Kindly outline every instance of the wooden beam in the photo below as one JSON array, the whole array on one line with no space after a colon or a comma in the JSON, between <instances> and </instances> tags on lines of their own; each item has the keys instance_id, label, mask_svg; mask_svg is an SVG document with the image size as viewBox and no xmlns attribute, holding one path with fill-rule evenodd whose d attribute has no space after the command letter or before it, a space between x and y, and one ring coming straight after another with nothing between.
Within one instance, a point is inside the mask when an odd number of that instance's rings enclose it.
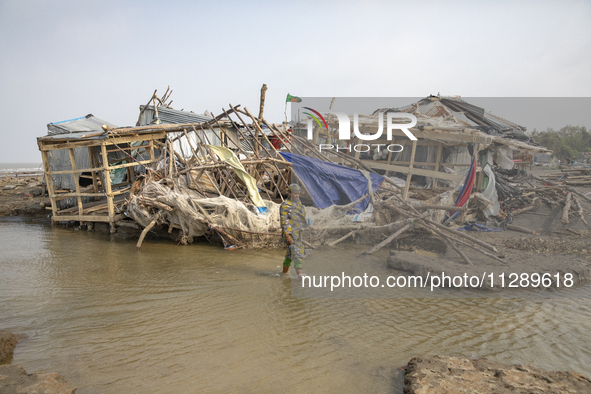
<instances>
[{"instance_id":1,"label":"wooden beam","mask_svg":"<svg viewBox=\"0 0 591 394\"><path fill-rule=\"evenodd\" d=\"M111 218L107 215L58 215L52 217L52 221L56 222L63 221L70 221L91 222L104 222L108 223L112 222ZM116 222L127 217L123 214L118 214L113 217Z\"/></svg>"},{"instance_id":2,"label":"wooden beam","mask_svg":"<svg viewBox=\"0 0 591 394\"><path fill-rule=\"evenodd\" d=\"M368 161L363 161L364 164L372 168L378 169L389 170L395 172L403 173L407 173L410 171L413 175L417 175L431 177L437 176L441 179L451 180L456 182L464 179L464 176L459 175L455 174L450 174L442 172L437 172L430 170L415 168L410 169L407 167L395 165L389 165L385 163L375 162L377 161L366 160Z\"/></svg>"},{"instance_id":3,"label":"wooden beam","mask_svg":"<svg viewBox=\"0 0 591 394\"><path fill-rule=\"evenodd\" d=\"M52 179L48 157L48 151L41 151L44 170L48 193L50 197L52 211L52 215L55 216L57 213L57 207L55 198L51 196L54 194L54 187Z\"/></svg>"},{"instance_id":4,"label":"wooden beam","mask_svg":"<svg viewBox=\"0 0 591 394\"><path fill-rule=\"evenodd\" d=\"M411 180L412 178L412 169L413 169L415 154L416 152L417 140L413 141L411 153L410 162L408 169L408 172L404 189L402 198L405 200L407 199L409 189Z\"/></svg>"},{"instance_id":5,"label":"wooden beam","mask_svg":"<svg viewBox=\"0 0 591 394\"><path fill-rule=\"evenodd\" d=\"M107 168L103 171L105 186L104 184L106 195L107 193L107 199L108 215L111 223L114 223L114 215L115 217L111 183L110 170L107 165L108 161L108 156L106 150L106 145L102 145L101 150L103 166L107 166Z\"/></svg>"},{"instance_id":6,"label":"wooden beam","mask_svg":"<svg viewBox=\"0 0 591 394\"><path fill-rule=\"evenodd\" d=\"M442 142L438 142L437 154L434 172L439 172L442 154L443 146ZM438 188L437 187L439 178L433 177L432 182L432 189Z\"/></svg>"},{"instance_id":7,"label":"wooden beam","mask_svg":"<svg viewBox=\"0 0 591 394\"><path fill-rule=\"evenodd\" d=\"M94 193L98 193L98 179L97 172L95 168L96 167L96 163L93 150L92 147L88 147L88 151L90 162L91 168L91 172L93 184L93 189Z\"/></svg>"},{"instance_id":8,"label":"wooden beam","mask_svg":"<svg viewBox=\"0 0 591 394\"><path fill-rule=\"evenodd\" d=\"M78 203L79 214L82 215L83 211L83 207L82 200L80 194L80 187L78 178L77 174L73 173L72 175L74 179L75 188L76 192L77 203ZM73 172L77 170L73 148L68 149L71 165Z\"/></svg>"}]
</instances>

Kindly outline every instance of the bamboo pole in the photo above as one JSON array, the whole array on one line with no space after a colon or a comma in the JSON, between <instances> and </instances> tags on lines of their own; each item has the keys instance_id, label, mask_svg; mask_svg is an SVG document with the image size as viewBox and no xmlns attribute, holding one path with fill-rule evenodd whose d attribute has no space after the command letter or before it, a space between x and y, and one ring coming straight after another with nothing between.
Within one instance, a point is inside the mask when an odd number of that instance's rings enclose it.
<instances>
[{"instance_id":1,"label":"bamboo pole","mask_svg":"<svg viewBox=\"0 0 591 394\"><path fill-rule=\"evenodd\" d=\"M77 169L73 148L69 148L68 151L70 159L73 172L72 175L74 180L75 190L77 201L79 213L80 216L84 215L83 214L83 208L82 199L80 195L80 189L79 180L76 173Z\"/></svg>"},{"instance_id":2,"label":"bamboo pole","mask_svg":"<svg viewBox=\"0 0 591 394\"><path fill-rule=\"evenodd\" d=\"M439 172L441 161L443 145L440 141L438 144L438 147L437 154L434 171ZM438 181L439 179L434 177L433 179L432 177L432 189L436 189L438 186Z\"/></svg>"},{"instance_id":3,"label":"bamboo pole","mask_svg":"<svg viewBox=\"0 0 591 394\"><path fill-rule=\"evenodd\" d=\"M378 250L385 246L391 242L397 237L409 229L413 226L413 223L409 223L397 231L375 246L369 250L361 254L363 255L367 255L372 254Z\"/></svg>"},{"instance_id":4,"label":"bamboo pole","mask_svg":"<svg viewBox=\"0 0 591 394\"><path fill-rule=\"evenodd\" d=\"M359 230L352 230L344 236L332 242L328 243L328 246L332 247L345 240L357 232Z\"/></svg>"},{"instance_id":5,"label":"bamboo pole","mask_svg":"<svg viewBox=\"0 0 591 394\"><path fill-rule=\"evenodd\" d=\"M91 173L93 185L93 189L94 193L98 193L98 178L96 168L96 162L94 153L92 147L88 147L88 152L90 161L91 169Z\"/></svg>"},{"instance_id":6,"label":"bamboo pole","mask_svg":"<svg viewBox=\"0 0 591 394\"><path fill-rule=\"evenodd\" d=\"M576 212L583 223L587 226L588 226L588 224L584 217L582 206L581 206L579 201L575 196L573 199L577 210Z\"/></svg>"},{"instance_id":7,"label":"bamboo pole","mask_svg":"<svg viewBox=\"0 0 591 394\"><path fill-rule=\"evenodd\" d=\"M428 219L421 219L424 221L438 228L446 231L457 236L467 239L496 253L499 251L493 246L463 233L462 231L458 231L450 229L438 223L436 223Z\"/></svg>"},{"instance_id":8,"label":"bamboo pole","mask_svg":"<svg viewBox=\"0 0 591 394\"><path fill-rule=\"evenodd\" d=\"M52 222L54 221L57 215L57 207L56 200L54 196L55 192L48 158L48 151L41 151L44 170L47 187L48 195L50 199L52 211Z\"/></svg>"},{"instance_id":9,"label":"bamboo pole","mask_svg":"<svg viewBox=\"0 0 591 394\"><path fill-rule=\"evenodd\" d=\"M263 116L263 112L265 103L265 97L267 89L267 85L265 84L263 84L261 88L260 103L259 114L258 119L261 120L262 120Z\"/></svg>"},{"instance_id":10,"label":"bamboo pole","mask_svg":"<svg viewBox=\"0 0 591 394\"><path fill-rule=\"evenodd\" d=\"M234 126L242 136L253 150L255 153L255 155L258 159L258 150L255 152L254 147L246 137L239 126L228 116ZM262 169L267 172L267 176L271 179L276 188L279 195L282 201L284 201L283 197L279 188L272 175L264 168ZM230 108L234 109L234 112L239 119L242 123L252 135L252 132L244 122L240 116L237 107L232 107L230 103ZM281 172L279 168L275 164L275 168L285 184L289 186L289 184ZM257 166L254 166L253 168L260 178L260 175ZM268 150L261 144L261 146L265 149L270 159L272 156ZM280 155L281 161L285 163L289 163ZM254 119L249 113L246 114L252 118L254 122ZM256 140L252 140L260 144L257 138ZM262 177L260 181L263 181Z\"/></svg>"},{"instance_id":11,"label":"bamboo pole","mask_svg":"<svg viewBox=\"0 0 591 394\"><path fill-rule=\"evenodd\" d=\"M437 229L430 227L428 228L433 231L441 237L447 245L448 245L464 260L467 265L474 265L471 261L459 248L454 245L452 240L446 235Z\"/></svg>"},{"instance_id":12,"label":"bamboo pole","mask_svg":"<svg viewBox=\"0 0 591 394\"><path fill-rule=\"evenodd\" d=\"M416 151L417 141L413 140L412 144L410 162L408 169L409 169L407 176L405 185L403 193L403 200L407 200L410 183L412 178L412 174L411 169L413 168L414 164L415 155Z\"/></svg>"},{"instance_id":13,"label":"bamboo pole","mask_svg":"<svg viewBox=\"0 0 591 394\"><path fill-rule=\"evenodd\" d=\"M565 204L562 215L561 222L565 225L569 224L569 220L568 216L571 205L572 192L568 192L565 199Z\"/></svg>"},{"instance_id":14,"label":"bamboo pole","mask_svg":"<svg viewBox=\"0 0 591 394\"><path fill-rule=\"evenodd\" d=\"M155 217L150 223L147 227L146 226L140 235L140 236L137 243L136 244L136 251L139 251L145 237L149 231L153 228L160 216L160 213L157 213Z\"/></svg>"},{"instance_id":15,"label":"bamboo pole","mask_svg":"<svg viewBox=\"0 0 591 394\"><path fill-rule=\"evenodd\" d=\"M112 190L111 186L112 186L110 174L111 171L108 162L108 156L106 150L106 145L102 144L101 146L101 150L104 172L103 170L105 185L105 189L107 196L107 202L108 212L110 227L110 232L113 233L116 231L114 224L114 216L115 218Z\"/></svg>"}]
</instances>

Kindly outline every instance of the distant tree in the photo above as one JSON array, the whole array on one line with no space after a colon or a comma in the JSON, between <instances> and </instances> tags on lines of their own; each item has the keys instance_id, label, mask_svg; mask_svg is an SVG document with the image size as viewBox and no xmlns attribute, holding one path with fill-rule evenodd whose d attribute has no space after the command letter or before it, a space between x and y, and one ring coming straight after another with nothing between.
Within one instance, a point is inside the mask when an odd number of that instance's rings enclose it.
<instances>
[{"instance_id":1,"label":"distant tree","mask_svg":"<svg viewBox=\"0 0 591 394\"><path fill-rule=\"evenodd\" d=\"M581 152L591 151L591 133L583 126L574 126L568 125L557 131L549 128L545 131L539 131L535 130L530 134L533 141L551 150L557 158L562 160L571 159L576 156Z\"/></svg>"}]
</instances>

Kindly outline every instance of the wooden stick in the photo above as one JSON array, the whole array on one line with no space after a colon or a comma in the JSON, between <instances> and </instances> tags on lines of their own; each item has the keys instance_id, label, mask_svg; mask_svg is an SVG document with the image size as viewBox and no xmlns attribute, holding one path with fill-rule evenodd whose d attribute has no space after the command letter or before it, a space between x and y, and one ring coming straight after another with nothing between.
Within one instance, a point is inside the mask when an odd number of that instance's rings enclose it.
<instances>
[{"instance_id":1,"label":"wooden stick","mask_svg":"<svg viewBox=\"0 0 591 394\"><path fill-rule=\"evenodd\" d=\"M522 227L510 224L507 224L506 228L509 230L521 232L531 234L536 234L536 232L532 230Z\"/></svg>"},{"instance_id":2,"label":"wooden stick","mask_svg":"<svg viewBox=\"0 0 591 394\"><path fill-rule=\"evenodd\" d=\"M317 249L314 245L309 242L306 241L302 239L302 243L306 246L312 249Z\"/></svg>"},{"instance_id":3,"label":"wooden stick","mask_svg":"<svg viewBox=\"0 0 591 394\"><path fill-rule=\"evenodd\" d=\"M498 254L498 250L493 246L477 239L468 235L463 232L450 229L438 223L436 223L428 219L421 219L424 221L438 228L446 231L469 240L494 252Z\"/></svg>"},{"instance_id":4,"label":"wooden stick","mask_svg":"<svg viewBox=\"0 0 591 394\"><path fill-rule=\"evenodd\" d=\"M149 105L150 103L153 99L156 94L157 90L156 89L148 102L140 112L138 119L136 123L136 127L139 126L141 117L143 113ZM86 137L85 135L84 137Z\"/></svg>"},{"instance_id":5,"label":"wooden stick","mask_svg":"<svg viewBox=\"0 0 591 394\"><path fill-rule=\"evenodd\" d=\"M441 232L435 229L431 228L434 231L439 234L446 243L448 245L457 253L459 254L461 258L465 261L467 265L474 265L471 261L459 248L455 246L450 238Z\"/></svg>"},{"instance_id":6,"label":"wooden stick","mask_svg":"<svg viewBox=\"0 0 591 394\"><path fill-rule=\"evenodd\" d=\"M568 192L566 196L565 203L565 205L563 211L561 222L565 225L569 224L569 220L568 216L571 205L572 193Z\"/></svg>"},{"instance_id":7,"label":"wooden stick","mask_svg":"<svg viewBox=\"0 0 591 394\"><path fill-rule=\"evenodd\" d=\"M494 255L487 252L473 245L463 241L459 239L455 239L455 243L456 242L462 245L467 246L481 253L498 261L504 264L505 266L507 262Z\"/></svg>"},{"instance_id":8,"label":"wooden stick","mask_svg":"<svg viewBox=\"0 0 591 394\"><path fill-rule=\"evenodd\" d=\"M462 212L467 210L467 206L459 207L453 206L431 205L415 205L414 208L419 211L434 209L435 210L456 211L460 211Z\"/></svg>"},{"instance_id":9,"label":"wooden stick","mask_svg":"<svg viewBox=\"0 0 591 394\"><path fill-rule=\"evenodd\" d=\"M265 97L267 89L267 85L265 84L263 84L261 88L260 102L260 106L258 119L261 120L263 117L263 113L265 102Z\"/></svg>"},{"instance_id":10,"label":"wooden stick","mask_svg":"<svg viewBox=\"0 0 591 394\"><path fill-rule=\"evenodd\" d=\"M535 204L534 204L521 208L511 212L512 215L516 215L522 213L532 210L535 206Z\"/></svg>"},{"instance_id":11,"label":"wooden stick","mask_svg":"<svg viewBox=\"0 0 591 394\"><path fill-rule=\"evenodd\" d=\"M344 236L332 242L328 243L328 246L332 247L341 242L345 240L351 236L351 235L355 234L358 230L352 230Z\"/></svg>"},{"instance_id":12,"label":"wooden stick","mask_svg":"<svg viewBox=\"0 0 591 394\"><path fill-rule=\"evenodd\" d=\"M136 251L139 251L143 241L145 237L150 230L152 228L153 228L160 216L158 213L156 216L150 223L142 232L140 236L136 245Z\"/></svg>"},{"instance_id":13,"label":"wooden stick","mask_svg":"<svg viewBox=\"0 0 591 394\"><path fill-rule=\"evenodd\" d=\"M388 237L386 239L367 251L362 253L362 255L365 255L372 254L378 250L385 246L391 242L397 237L401 234L409 229L413 226L413 223L409 223Z\"/></svg>"},{"instance_id":14,"label":"wooden stick","mask_svg":"<svg viewBox=\"0 0 591 394\"><path fill-rule=\"evenodd\" d=\"M591 202L591 198L588 197L579 192L574 189L569 187L567 190L568 190L574 194L580 197L588 202Z\"/></svg>"},{"instance_id":15,"label":"wooden stick","mask_svg":"<svg viewBox=\"0 0 591 394\"><path fill-rule=\"evenodd\" d=\"M588 224L584 217L582 206L580 204L579 200L575 197L573 198L576 208L577 206L577 213L582 222L587 226L588 226Z\"/></svg>"}]
</instances>

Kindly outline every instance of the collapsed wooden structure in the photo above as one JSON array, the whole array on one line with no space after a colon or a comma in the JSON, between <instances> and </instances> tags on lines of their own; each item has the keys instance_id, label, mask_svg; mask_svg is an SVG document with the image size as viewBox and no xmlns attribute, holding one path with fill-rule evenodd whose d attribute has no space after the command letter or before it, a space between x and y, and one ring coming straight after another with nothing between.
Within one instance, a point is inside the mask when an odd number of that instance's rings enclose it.
<instances>
[{"instance_id":1,"label":"collapsed wooden structure","mask_svg":"<svg viewBox=\"0 0 591 394\"><path fill-rule=\"evenodd\" d=\"M291 165L277 152L266 133L284 142L290 138L278 128L269 124L263 119L254 117L248 109L230 105L228 110L223 109L221 114L201 123L177 124L152 124L144 126L118 128L103 126L100 132L73 132L65 134L50 135L38 138L38 145L42 155L44 171L51 205L53 222L77 221L81 223L105 222L110 224L111 232L115 232L118 225L130 227L125 210L128 200L146 179L177 178L184 175L188 180L187 186L203 198L224 196L239 201L252 204L252 197L245 182L237 175L231 164L222 159L211 150L217 146L228 148L239 158L245 172L255 180L257 189L270 201L282 202L291 176ZM72 177L73 190L60 190L54 187L54 178L65 175ZM67 151L70 159L68 169L56 168L52 160L55 155ZM75 155L75 149L88 149L90 164L81 166ZM60 208L59 201L75 198L76 206ZM91 178L91 184L83 188L84 178ZM163 100L157 100L154 93L154 102L164 107ZM239 143L230 135L239 135Z\"/></svg>"},{"instance_id":2,"label":"collapsed wooden structure","mask_svg":"<svg viewBox=\"0 0 591 394\"><path fill-rule=\"evenodd\" d=\"M431 178L431 189L438 189L439 180L446 180L455 185L465 177L459 169L470 167L472 159L487 149L493 152L500 150L514 151L523 156L531 157L531 153L550 153L548 149L497 133L490 132L500 126L522 132L524 128L506 120L484 112L480 119L469 114L465 117L461 110L477 108L456 97L443 98L431 96L405 107L380 109L371 115L359 115L359 133L373 135L378 128L378 112L402 112L411 113L418 118L418 124L408 130L418 139L412 142L400 128L392 130L393 140L387 140L385 132L380 138L370 141L371 145L383 147L394 144L404 147L404 153L394 153L383 148L373 155L373 160L369 159L362 149L350 149L353 147L369 143L353 136L346 146L341 146L339 151L333 148L315 154L324 160L343 159L348 165L384 173L386 177L396 173L404 177L405 183L402 199L407 200L413 177L421 176ZM339 146L339 121L337 117L329 113L326 117L328 128L311 123L314 129L313 140L307 140L301 136L296 137L303 144L312 148L324 143ZM471 153L447 162L442 161L444 148L469 148ZM419 161L417 157L419 150L426 152L430 149L435 149L436 153L432 155L431 161ZM482 184L483 176L482 169L486 163L480 160L477 170L477 186ZM307 127L302 123L295 126L296 130L303 130ZM441 171L444 166L453 171L447 172ZM348 149L350 155L343 154ZM353 116L349 115L352 122Z\"/></svg>"},{"instance_id":3,"label":"collapsed wooden structure","mask_svg":"<svg viewBox=\"0 0 591 394\"><path fill-rule=\"evenodd\" d=\"M501 261L493 247L466 234L454 232L439 223L446 211L467 212L468 206L453 206L456 192L464 175L441 171L444 164L451 167L468 167L468 162L442 162L444 147L472 148L468 158L471 162L485 151L495 147L548 152L545 148L536 147L520 141L487 134L476 128L424 124L411 130L418 140L410 142L400 130L395 131L395 141L372 141L377 144L397 144L411 148L407 159L395 158L391 152L380 160L369 160L358 152L318 151L320 140L337 142L333 127L316 129L311 140L269 123L262 117L265 87L263 85L259 115L255 116L246 108L231 105L216 116L199 116L199 123L162 124L159 113L170 112L172 118L195 119L176 115L166 102L170 95L167 91L161 100L154 94L147 105L141 107L140 119L145 125L121 128L105 126L99 131L46 136L38 139L53 213L52 221L107 222L114 233L119 226L143 229L137 244L138 250L147 233L155 226L168 227L169 234L177 228L179 243L188 244L197 236L219 235L226 247L265 247L281 245L278 208L290 183L301 182L292 165L278 150L310 157L385 176L383 185L374 191L368 177L368 193L360 199L343 206L334 205L324 209L308 208L313 225L309 230L314 243L335 245L351 237L359 236L376 245L366 253L373 253L408 231L419 228L436 236L458 253L466 263L472 264L462 251L462 246L469 246L496 260ZM368 197L374 207L366 221L359 221L350 214L356 204ZM70 160L70 169L52 169L52 152L67 150ZM75 190L57 190L53 185L52 176L69 174L74 178ZM411 186L412 177L432 178L431 193ZM415 161L417 150L436 149L435 161ZM87 149L91 165L81 167L74 152L80 148ZM375 131L375 117L362 117L361 133ZM75 197L76 205L60 209L58 201ZM403 187L388 176L393 173L406 175ZM86 177L92 180L85 189L81 182ZM446 187L439 187L439 179L450 181ZM520 198L519 205L532 201ZM482 159L478 171L485 165ZM152 111L147 118L145 111Z\"/></svg>"},{"instance_id":4,"label":"collapsed wooden structure","mask_svg":"<svg viewBox=\"0 0 591 394\"><path fill-rule=\"evenodd\" d=\"M38 147L41 152L46 183L52 211L52 222L69 221L92 222L108 222L113 229L116 222L126 217L119 207L129 193L131 186L136 179L134 166L148 167L158 162L157 144L166 137L165 132L156 130L138 130L134 133L113 134L108 132L92 133L82 132L47 136L38 138ZM51 163L52 155L63 150L68 152L70 160L70 169L54 170ZM54 187L53 177L66 174L72 177L75 190L62 192ZM90 166L85 168L77 163L74 150L79 148L87 149L90 160ZM59 201L70 198L76 198L76 206L62 209L59 208ZM92 184L84 188L80 184L83 177L90 177ZM142 151L139 160L131 155L131 150ZM117 182L112 175L116 172L124 172ZM113 157L115 152L124 152L126 157Z\"/></svg>"}]
</instances>

